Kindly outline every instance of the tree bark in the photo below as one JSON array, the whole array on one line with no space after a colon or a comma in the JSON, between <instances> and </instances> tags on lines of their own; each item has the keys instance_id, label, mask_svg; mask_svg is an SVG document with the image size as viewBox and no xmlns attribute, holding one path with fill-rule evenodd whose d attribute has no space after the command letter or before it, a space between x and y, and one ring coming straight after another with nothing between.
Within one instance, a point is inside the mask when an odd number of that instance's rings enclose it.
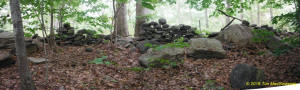
<instances>
[{"instance_id":1,"label":"tree bark","mask_svg":"<svg viewBox=\"0 0 300 90\"><path fill-rule=\"evenodd\" d=\"M51 49L54 50L56 46L55 39L54 25L54 20L53 16L54 14L54 10L53 6L50 6L51 9L50 14L50 21L51 19L50 24L50 39L49 44Z\"/></svg>"},{"instance_id":2,"label":"tree bark","mask_svg":"<svg viewBox=\"0 0 300 90\"><path fill-rule=\"evenodd\" d=\"M271 20L273 19L274 15L273 16L273 11L272 7L268 10L270 10L270 14Z\"/></svg>"},{"instance_id":3,"label":"tree bark","mask_svg":"<svg viewBox=\"0 0 300 90\"><path fill-rule=\"evenodd\" d=\"M147 22L147 18L146 15L150 13L150 10L142 6L142 0L137 0L136 3L136 21L135 28L135 32L134 36L137 37L141 36L139 35L142 29L141 28L142 24L146 22Z\"/></svg>"},{"instance_id":4,"label":"tree bark","mask_svg":"<svg viewBox=\"0 0 300 90\"><path fill-rule=\"evenodd\" d=\"M298 11L296 11L298 18L298 27L299 39L300 37L300 0L298 0ZM300 42L299 41L299 43L300 43Z\"/></svg>"},{"instance_id":5,"label":"tree bark","mask_svg":"<svg viewBox=\"0 0 300 90\"><path fill-rule=\"evenodd\" d=\"M258 2L257 7L257 25L260 26L261 25L260 22L260 6Z\"/></svg>"},{"instance_id":6,"label":"tree bark","mask_svg":"<svg viewBox=\"0 0 300 90\"><path fill-rule=\"evenodd\" d=\"M118 2L117 4L117 8L120 10L117 10L115 14L116 16L114 28L115 28L114 31L115 29L114 33L115 35L123 37L127 37L129 34L128 29L127 14L127 8L126 3L122 3Z\"/></svg>"},{"instance_id":7,"label":"tree bark","mask_svg":"<svg viewBox=\"0 0 300 90\"><path fill-rule=\"evenodd\" d=\"M10 0L10 5L12 20L13 24L13 28L15 33L16 39L15 37L16 45L16 53L19 71L19 75L21 80L20 85L22 90L34 90L37 88L35 88L33 80L32 80L30 71L28 65L29 67L29 65L26 53L25 42L23 27L21 13L19 2L19 0Z\"/></svg>"},{"instance_id":8,"label":"tree bark","mask_svg":"<svg viewBox=\"0 0 300 90\"><path fill-rule=\"evenodd\" d=\"M205 17L206 25L206 29L210 28L209 27L209 20L208 13L208 9L206 7L205 12Z\"/></svg>"},{"instance_id":9,"label":"tree bark","mask_svg":"<svg viewBox=\"0 0 300 90\"><path fill-rule=\"evenodd\" d=\"M230 4L230 0L226 0L226 8L231 8ZM228 17L226 17L226 24L230 23L230 18Z\"/></svg>"}]
</instances>

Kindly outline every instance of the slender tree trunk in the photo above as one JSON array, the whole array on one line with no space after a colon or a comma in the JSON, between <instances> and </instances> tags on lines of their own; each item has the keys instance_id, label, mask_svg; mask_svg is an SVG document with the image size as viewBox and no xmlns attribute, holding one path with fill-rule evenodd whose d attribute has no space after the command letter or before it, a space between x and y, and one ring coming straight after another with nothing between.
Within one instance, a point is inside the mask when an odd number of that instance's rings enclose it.
<instances>
[{"instance_id":1,"label":"slender tree trunk","mask_svg":"<svg viewBox=\"0 0 300 90\"><path fill-rule=\"evenodd\" d=\"M137 0L136 3L136 21L135 28L135 32L134 36L137 37L141 36L139 35L142 29L141 28L142 24L146 22L147 22L147 18L146 15L150 13L150 10L142 6L142 0Z\"/></svg>"},{"instance_id":2,"label":"slender tree trunk","mask_svg":"<svg viewBox=\"0 0 300 90\"><path fill-rule=\"evenodd\" d=\"M119 7L119 11L116 12L116 16L117 14L115 21L116 19L115 23L115 27L114 25L115 29L114 34L122 37L127 37L129 34L128 29L127 14L127 8L126 3L119 3L118 1L117 6L118 9Z\"/></svg>"},{"instance_id":3,"label":"slender tree trunk","mask_svg":"<svg viewBox=\"0 0 300 90\"><path fill-rule=\"evenodd\" d=\"M199 20L199 30L201 31L202 30L201 25L201 20Z\"/></svg>"},{"instance_id":4,"label":"slender tree trunk","mask_svg":"<svg viewBox=\"0 0 300 90\"><path fill-rule=\"evenodd\" d=\"M63 10L65 5L64 4L60 7L59 11L60 9L59 14L58 18L59 16L58 22L59 20L59 29L62 29L63 27L63 21L64 15Z\"/></svg>"},{"instance_id":5,"label":"slender tree trunk","mask_svg":"<svg viewBox=\"0 0 300 90\"><path fill-rule=\"evenodd\" d=\"M16 44L16 54L18 62L19 70L19 75L21 80L20 85L22 90L34 90L36 89L34 85L34 83L31 77L31 74L29 69L29 65L26 53L25 43L25 39L24 36L22 20L20 7L19 2L19 0L10 0L10 6L12 19L14 31L16 36L15 40Z\"/></svg>"},{"instance_id":6,"label":"slender tree trunk","mask_svg":"<svg viewBox=\"0 0 300 90\"><path fill-rule=\"evenodd\" d=\"M272 20L274 16L273 15L273 11L272 7L268 10L270 10L270 14L271 20Z\"/></svg>"},{"instance_id":7,"label":"slender tree trunk","mask_svg":"<svg viewBox=\"0 0 300 90\"><path fill-rule=\"evenodd\" d=\"M205 16L206 28L207 30L209 27L209 20L208 13L208 9L206 7L205 12Z\"/></svg>"},{"instance_id":8,"label":"slender tree trunk","mask_svg":"<svg viewBox=\"0 0 300 90\"><path fill-rule=\"evenodd\" d=\"M255 23L254 17L254 13L251 13L252 12L254 12L252 8L251 10L250 9L250 23L254 23L253 24ZM253 7L253 6L250 7L254 8Z\"/></svg>"},{"instance_id":9,"label":"slender tree trunk","mask_svg":"<svg viewBox=\"0 0 300 90\"><path fill-rule=\"evenodd\" d=\"M226 0L226 8L231 8L230 4L230 0ZM230 21L230 17L227 17L226 15L226 23L227 25Z\"/></svg>"},{"instance_id":10,"label":"slender tree trunk","mask_svg":"<svg viewBox=\"0 0 300 90\"><path fill-rule=\"evenodd\" d=\"M257 25L260 26L261 25L260 20L260 6L258 2L257 7Z\"/></svg>"},{"instance_id":11,"label":"slender tree trunk","mask_svg":"<svg viewBox=\"0 0 300 90\"><path fill-rule=\"evenodd\" d=\"M241 5L240 9L243 10L240 14L240 19L244 20L244 10L242 6ZM240 0L243 2L245 0Z\"/></svg>"},{"instance_id":12,"label":"slender tree trunk","mask_svg":"<svg viewBox=\"0 0 300 90\"><path fill-rule=\"evenodd\" d=\"M298 14L298 16L297 14L298 18L298 27L299 39L300 37L300 0L298 0L298 9L296 10L299 10L295 12ZM299 43L300 43L300 42L299 41Z\"/></svg>"},{"instance_id":13,"label":"slender tree trunk","mask_svg":"<svg viewBox=\"0 0 300 90\"><path fill-rule=\"evenodd\" d=\"M55 39L54 25L54 21L53 17L54 13L54 9L53 6L49 6L51 7L50 18L51 22L50 20L50 39L49 43L52 50L54 50L56 46Z\"/></svg>"}]
</instances>

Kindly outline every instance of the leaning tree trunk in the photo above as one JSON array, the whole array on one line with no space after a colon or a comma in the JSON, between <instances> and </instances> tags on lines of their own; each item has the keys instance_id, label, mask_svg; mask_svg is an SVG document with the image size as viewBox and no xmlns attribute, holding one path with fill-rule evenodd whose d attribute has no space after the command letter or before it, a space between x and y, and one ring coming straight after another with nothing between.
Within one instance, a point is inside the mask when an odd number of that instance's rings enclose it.
<instances>
[{"instance_id":1,"label":"leaning tree trunk","mask_svg":"<svg viewBox=\"0 0 300 90\"><path fill-rule=\"evenodd\" d=\"M128 29L127 14L127 8L126 3L122 3L118 2L117 5L117 10L115 14L116 16L114 28L115 28L114 31L115 29L114 33L115 35L123 37L127 37L129 34Z\"/></svg>"},{"instance_id":2,"label":"leaning tree trunk","mask_svg":"<svg viewBox=\"0 0 300 90\"><path fill-rule=\"evenodd\" d=\"M29 67L29 65L26 53L25 43L25 39L23 29L23 27L21 13L19 2L19 0L10 0L10 5L12 20L13 24L13 28L15 33L16 39L15 37L16 45L16 54L18 62L19 70L20 79L21 79L20 85L22 90L35 90L34 82L32 80L30 71L28 65Z\"/></svg>"},{"instance_id":3,"label":"leaning tree trunk","mask_svg":"<svg viewBox=\"0 0 300 90\"><path fill-rule=\"evenodd\" d=\"M141 36L140 35L140 33L142 29L141 28L142 24L146 22L147 20L147 19L146 15L150 13L150 10L142 6L142 0L137 0L136 3L136 21L135 28L135 32L134 36L137 37Z\"/></svg>"}]
</instances>

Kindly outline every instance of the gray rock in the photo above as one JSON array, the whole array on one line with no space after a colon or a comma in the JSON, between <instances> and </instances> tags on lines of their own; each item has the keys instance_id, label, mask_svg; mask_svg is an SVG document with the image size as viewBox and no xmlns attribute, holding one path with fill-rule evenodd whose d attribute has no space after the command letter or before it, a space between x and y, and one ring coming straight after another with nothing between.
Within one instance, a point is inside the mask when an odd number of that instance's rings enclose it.
<instances>
[{"instance_id":1,"label":"gray rock","mask_svg":"<svg viewBox=\"0 0 300 90\"><path fill-rule=\"evenodd\" d=\"M0 51L0 68L4 67L9 66L15 63L14 59L13 61L10 54L11 53L4 51Z\"/></svg>"},{"instance_id":2,"label":"gray rock","mask_svg":"<svg viewBox=\"0 0 300 90\"><path fill-rule=\"evenodd\" d=\"M121 46L127 48L130 46L133 41L133 38L128 37L124 37L122 38L118 38L116 44L116 45Z\"/></svg>"},{"instance_id":3,"label":"gray rock","mask_svg":"<svg viewBox=\"0 0 300 90\"><path fill-rule=\"evenodd\" d=\"M265 78L264 71L261 70L256 68L257 67L250 66L246 64L239 64L237 65L236 65L234 69L232 71L230 75L230 79L231 87L233 88L248 89L253 88L251 89L256 88L260 88L262 85L247 85L247 82L255 82L255 84L257 84L257 82L261 82L264 81L264 76Z\"/></svg>"},{"instance_id":4,"label":"gray rock","mask_svg":"<svg viewBox=\"0 0 300 90\"><path fill-rule=\"evenodd\" d=\"M14 38L15 34L11 32L1 32L0 34L0 38L3 39L7 39Z\"/></svg>"},{"instance_id":5,"label":"gray rock","mask_svg":"<svg viewBox=\"0 0 300 90\"><path fill-rule=\"evenodd\" d=\"M217 39L223 42L233 43L237 45L243 46L247 45L252 44L252 41L253 35L251 31L251 28L247 26L236 24L229 26L228 28L220 32L216 38Z\"/></svg>"},{"instance_id":6,"label":"gray rock","mask_svg":"<svg viewBox=\"0 0 300 90\"><path fill-rule=\"evenodd\" d=\"M248 21L244 20L242 21L242 25L249 26L250 24Z\"/></svg>"},{"instance_id":7,"label":"gray rock","mask_svg":"<svg viewBox=\"0 0 300 90\"><path fill-rule=\"evenodd\" d=\"M154 62L156 61L154 60L162 59L166 60L170 60L174 62L178 62L183 59L184 49L182 48L175 48L167 47L169 48L165 48L161 50L155 50L152 48L148 50L146 54L144 54L139 57L139 61L142 66L146 66L147 68L150 64L154 64L156 68L157 67L161 67L160 66L161 63Z\"/></svg>"},{"instance_id":8,"label":"gray rock","mask_svg":"<svg viewBox=\"0 0 300 90\"><path fill-rule=\"evenodd\" d=\"M161 27L165 28L169 28L169 25L167 24L165 24Z\"/></svg>"},{"instance_id":9,"label":"gray rock","mask_svg":"<svg viewBox=\"0 0 300 90\"><path fill-rule=\"evenodd\" d=\"M144 53L151 47L144 46L148 43L154 45L159 45L160 43L154 40L147 40L143 41L137 42L137 45L136 46L139 52L143 54Z\"/></svg>"},{"instance_id":10,"label":"gray rock","mask_svg":"<svg viewBox=\"0 0 300 90\"><path fill-rule=\"evenodd\" d=\"M159 19L159 24L163 25L167 23L166 19L162 18Z\"/></svg>"},{"instance_id":11,"label":"gray rock","mask_svg":"<svg viewBox=\"0 0 300 90\"><path fill-rule=\"evenodd\" d=\"M273 51L282 48L280 49L287 48L292 48L287 44L282 42L280 37L276 36L268 36L270 37L266 37L270 39L269 41L265 42L266 47L273 52Z\"/></svg>"},{"instance_id":12,"label":"gray rock","mask_svg":"<svg viewBox=\"0 0 300 90\"><path fill-rule=\"evenodd\" d=\"M40 58L28 57L29 58L27 59L33 63L38 64L46 62L46 59L44 58Z\"/></svg>"},{"instance_id":13,"label":"gray rock","mask_svg":"<svg viewBox=\"0 0 300 90\"><path fill-rule=\"evenodd\" d=\"M205 58L209 59L210 58L216 58L221 59L226 57L226 51L224 50L222 45L221 42L215 39L201 38L194 38L189 41L190 47L188 49L188 56L192 57L196 59L200 59Z\"/></svg>"},{"instance_id":14,"label":"gray rock","mask_svg":"<svg viewBox=\"0 0 300 90\"><path fill-rule=\"evenodd\" d=\"M189 41L190 45L190 47L186 49L187 53L188 56L196 59L209 58L219 58L217 59L225 58L225 55L226 53L222 46L222 45L219 40L214 39L200 38L195 38L197 39L192 39ZM183 55L185 54L185 50L184 48L168 47L167 47L160 50L156 50L152 48L148 50L145 54L142 54L139 58L139 60L140 64L147 67L149 64L153 64L159 66L163 66L159 63L155 62L156 59L160 59L169 60L175 62L179 62L184 59Z\"/></svg>"},{"instance_id":15,"label":"gray rock","mask_svg":"<svg viewBox=\"0 0 300 90\"><path fill-rule=\"evenodd\" d=\"M15 44L13 43L15 43L14 36L15 38L14 33L10 32L4 32L6 31L0 33L0 49L9 49L13 48Z\"/></svg>"},{"instance_id":16,"label":"gray rock","mask_svg":"<svg viewBox=\"0 0 300 90\"><path fill-rule=\"evenodd\" d=\"M88 52L93 52L93 49L91 48L86 48L85 51Z\"/></svg>"}]
</instances>

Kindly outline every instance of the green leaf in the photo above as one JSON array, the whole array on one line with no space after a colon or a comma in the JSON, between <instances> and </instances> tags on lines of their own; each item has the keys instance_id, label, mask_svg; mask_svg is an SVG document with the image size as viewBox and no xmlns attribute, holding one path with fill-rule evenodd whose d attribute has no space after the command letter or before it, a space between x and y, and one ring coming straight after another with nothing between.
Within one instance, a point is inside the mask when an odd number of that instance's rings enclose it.
<instances>
[{"instance_id":1,"label":"green leaf","mask_svg":"<svg viewBox=\"0 0 300 90\"><path fill-rule=\"evenodd\" d=\"M142 2L142 6L152 10L156 10L155 9L154 5L151 4L147 2Z\"/></svg>"}]
</instances>

